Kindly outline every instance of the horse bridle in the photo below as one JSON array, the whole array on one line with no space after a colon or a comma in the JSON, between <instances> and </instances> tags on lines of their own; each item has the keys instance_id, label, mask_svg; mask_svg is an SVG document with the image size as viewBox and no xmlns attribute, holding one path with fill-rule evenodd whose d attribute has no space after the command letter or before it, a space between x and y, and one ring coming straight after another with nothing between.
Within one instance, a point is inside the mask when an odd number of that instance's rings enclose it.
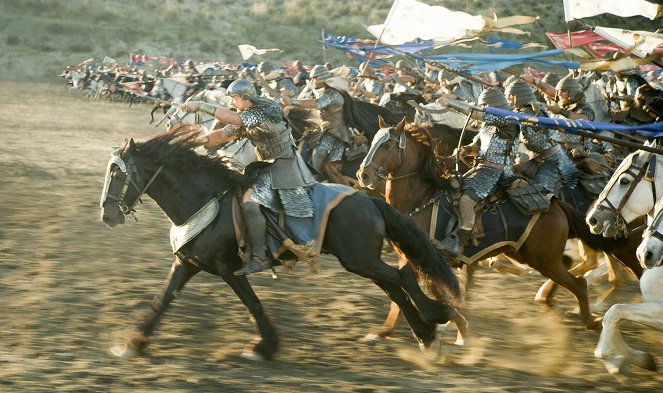
<instances>
[{"instance_id":1,"label":"horse bridle","mask_svg":"<svg viewBox=\"0 0 663 393\"><path fill-rule=\"evenodd\" d=\"M646 234L643 234L643 236L646 235L653 237L663 242L663 234L659 231L659 227L663 219L663 210L659 207L657 211L651 224L646 231Z\"/></svg>"},{"instance_id":2,"label":"horse bridle","mask_svg":"<svg viewBox=\"0 0 663 393\"><path fill-rule=\"evenodd\" d=\"M150 179L141 190L137 182L140 182L140 175L132 157L130 157L126 164L123 159L116 154L112 154L109 164L109 170L106 176L111 176L110 170L113 164L115 164L125 176L125 180L118 197L107 193L107 188L110 183L108 182L105 188L101 203L102 207L106 199L110 199L116 201L116 204L124 215L132 215L135 211L134 207L140 200L150 186L154 181L163 168L163 165L158 168ZM129 189L129 185L132 185L138 192L134 200L131 204L127 204L124 200ZM134 181L134 174L136 179Z\"/></svg>"},{"instance_id":3,"label":"horse bridle","mask_svg":"<svg viewBox=\"0 0 663 393\"><path fill-rule=\"evenodd\" d=\"M400 169L403 163L403 156L406 146L407 137L405 132L402 132L398 139L390 133L395 127L391 127L391 128L379 130L374 139L374 141L367 155L362 162L362 166L366 167L370 167L374 169L378 178L386 181L390 180L393 181L415 175L417 171L398 176L394 176ZM375 153L380 146L389 140L397 142L395 146L390 146L384 158L378 166L373 161ZM395 148L398 148L398 152L396 166L393 171L387 174L384 174L384 165L388 160ZM386 133L389 137L384 137ZM384 133L381 131L386 130Z\"/></svg>"},{"instance_id":4,"label":"horse bridle","mask_svg":"<svg viewBox=\"0 0 663 393\"><path fill-rule=\"evenodd\" d=\"M651 182L654 201L656 201L656 186L655 181L656 159L656 154L652 154L650 158L643 165L638 167L634 162L624 171L617 177L620 177L624 174L629 174L634 178L629 187L616 208L607 197L607 193L599 197L596 202L596 209L599 211L604 210L611 211L615 216L615 223L618 228L626 228L626 223L621 213L633 192L642 179L644 179Z\"/></svg>"}]
</instances>

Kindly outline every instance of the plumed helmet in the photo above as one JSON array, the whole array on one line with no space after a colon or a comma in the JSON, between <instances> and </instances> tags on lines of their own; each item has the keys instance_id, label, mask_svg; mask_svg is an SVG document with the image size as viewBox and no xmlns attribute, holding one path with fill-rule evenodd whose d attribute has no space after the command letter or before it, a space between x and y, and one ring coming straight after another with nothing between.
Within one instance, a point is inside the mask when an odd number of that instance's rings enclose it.
<instances>
[{"instance_id":1,"label":"plumed helmet","mask_svg":"<svg viewBox=\"0 0 663 393\"><path fill-rule=\"evenodd\" d=\"M554 73L548 73L540 80L543 82L551 86L556 86L557 84L560 80L560 76Z\"/></svg>"},{"instance_id":2,"label":"plumed helmet","mask_svg":"<svg viewBox=\"0 0 663 393\"><path fill-rule=\"evenodd\" d=\"M315 78L319 81L322 81L330 79L333 77L328 68L323 65L315 65L308 76L312 79Z\"/></svg>"},{"instance_id":3,"label":"plumed helmet","mask_svg":"<svg viewBox=\"0 0 663 393\"><path fill-rule=\"evenodd\" d=\"M494 87L489 87L481 92L478 99L478 104L502 109L509 110L510 108L505 96L502 91Z\"/></svg>"},{"instance_id":4,"label":"plumed helmet","mask_svg":"<svg viewBox=\"0 0 663 393\"><path fill-rule=\"evenodd\" d=\"M262 61L258 64L257 69L257 71L262 74L265 75L270 73L274 68L269 61Z\"/></svg>"},{"instance_id":5,"label":"plumed helmet","mask_svg":"<svg viewBox=\"0 0 663 393\"><path fill-rule=\"evenodd\" d=\"M515 98L515 106L520 107L536 101L533 89L525 82L519 79L517 79L506 87L505 94L507 96L512 94Z\"/></svg>"},{"instance_id":6,"label":"plumed helmet","mask_svg":"<svg viewBox=\"0 0 663 393\"><path fill-rule=\"evenodd\" d=\"M238 79L233 82L228 86L227 93L230 96L238 96L243 99L247 99L247 98L256 96L256 90L254 85L250 81L243 79Z\"/></svg>"},{"instance_id":7,"label":"plumed helmet","mask_svg":"<svg viewBox=\"0 0 663 393\"><path fill-rule=\"evenodd\" d=\"M574 78L570 76L566 76L560 80L557 84L555 89L558 91L565 90L569 91L569 96L574 98L577 94L583 92L580 83Z\"/></svg>"},{"instance_id":8,"label":"plumed helmet","mask_svg":"<svg viewBox=\"0 0 663 393\"><path fill-rule=\"evenodd\" d=\"M503 86L505 89L512 83L518 80L519 80L517 76L513 75L511 75L504 81Z\"/></svg>"}]
</instances>

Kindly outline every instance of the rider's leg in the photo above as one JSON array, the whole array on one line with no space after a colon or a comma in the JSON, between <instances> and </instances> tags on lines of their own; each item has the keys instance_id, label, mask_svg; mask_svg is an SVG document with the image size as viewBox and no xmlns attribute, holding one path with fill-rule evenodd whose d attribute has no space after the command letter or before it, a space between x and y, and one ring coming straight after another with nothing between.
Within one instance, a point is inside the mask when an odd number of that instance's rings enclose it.
<instances>
[{"instance_id":1,"label":"rider's leg","mask_svg":"<svg viewBox=\"0 0 663 393\"><path fill-rule=\"evenodd\" d=\"M468 195L463 193L459 200L459 242L461 247L465 247L466 243L470 239L475 220L475 207L477 202Z\"/></svg>"},{"instance_id":2,"label":"rider's leg","mask_svg":"<svg viewBox=\"0 0 663 393\"><path fill-rule=\"evenodd\" d=\"M261 212L259 204L250 199L253 189L249 188L246 192L243 197L242 209L245 221L247 239L250 251L250 257L245 260L244 266L240 269L234 272L235 275L245 275L269 269L271 265L266 250L266 222L264 217Z\"/></svg>"}]
</instances>

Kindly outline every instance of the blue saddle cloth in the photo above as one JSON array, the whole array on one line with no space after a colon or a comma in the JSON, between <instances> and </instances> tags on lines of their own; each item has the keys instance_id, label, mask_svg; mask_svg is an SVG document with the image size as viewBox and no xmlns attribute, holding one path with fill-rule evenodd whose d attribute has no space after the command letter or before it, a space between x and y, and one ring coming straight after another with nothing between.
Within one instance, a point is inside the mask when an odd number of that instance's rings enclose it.
<instances>
[{"instance_id":1,"label":"blue saddle cloth","mask_svg":"<svg viewBox=\"0 0 663 393\"><path fill-rule=\"evenodd\" d=\"M341 202L344 198L357 192L357 190L341 184L315 183L308 191L314 206L314 217L303 218L293 217L285 215L281 216L267 209L263 209L267 221L279 226L281 235L285 235L295 243L300 245L311 244L316 256L320 253L322 246L328 217L331 210ZM274 235L273 230L268 230L267 245L273 257L277 259L288 260L296 259L294 255L288 251L281 239Z\"/></svg>"},{"instance_id":2,"label":"blue saddle cloth","mask_svg":"<svg viewBox=\"0 0 663 393\"><path fill-rule=\"evenodd\" d=\"M491 252L501 247L508 246L518 250L527 237L531 228L537 221L540 214L528 215L523 215L509 199L502 199L490 205L481 215L485 237L478 239L478 245L468 244L464 249L464 254L461 258L464 263L470 264L482 259ZM443 195L438 202L440 206L435 231L435 238L441 240L448 236L447 223L454 218L451 200L449 196Z\"/></svg>"}]
</instances>

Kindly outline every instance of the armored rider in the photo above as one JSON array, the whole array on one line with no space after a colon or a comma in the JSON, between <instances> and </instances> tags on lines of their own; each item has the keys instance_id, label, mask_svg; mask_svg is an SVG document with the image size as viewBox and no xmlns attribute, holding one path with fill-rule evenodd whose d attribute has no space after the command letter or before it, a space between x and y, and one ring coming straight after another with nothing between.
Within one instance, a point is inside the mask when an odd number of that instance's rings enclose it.
<instances>
[{"instance_id":1,"label":"armored rider","mask_svg":"<svg viewBox=\"0 0 663 393\"><path fill-rule=\"evenodd\" d=\"M273 91L280 95L286 94L294 98L298 93L298 90L293 79L285 74L283 70L275 68L272 64L267 61L263 61L258 64L257 71L260 75ZM262 89L263 96L273 100L277 100L281 97L273 97L267 89Z\"/></svg>"},{"instance_id":2,"label":"armored rider","mask_svg":"<svg viewBox=\"0 0 663 393\"><path fill-rule=\"evenodd\" d=\"M319 109L322 122L320 128L321 133L317 143L312 143L313 147L310 162L311 166L319 173L324 173L324 167L327 162L334 164L339 172L344 157L345 147L355 143L360 143L365 140L365 136L354 134L347 125L344 115L345 96L341 93L340 86L334 83L339 82L324 65L317 65L310 71L310 77L313 84L315 98L309 99L293 99L282 97L282 103L286 106L293 105L308 108Z\"/></svg>"},{"instance_id":3,"label":"armored rider","mask_svg":"<svg viewBox=\"0 0 663 393\"><path fill-rule=\"evenodd\" d=\"M263 206L275 212L284 212L287 216L300 217L313 217L313 204L307 191L309 187L315 183L314 177L297 151L290 127L278 103L272 100L257 96L254 85L249 81L239 79L230 84L227 93L232 99L232 104L239 112L216 106L205 102L191 101L182 105L182 110L189 112L201 111L210 114L223 123L240 127L236 128L227 127L214 131L205 136L205 147L218 145L242 136L247 137L255 147L258 159L272 164L258 170L253 185L245 191L242 202L242 208L246 224L248 245L251 251L245 254L244 266L233 274L244 275L262 271L271 267L266 248L266 223L259 206Z\"/></svg>"},{"instance_id":4,"label":"armored rider","mask_svg":"<svg viewBox=\"0 0 663 393\"><path fill-rule=\"evenodd\" d=\"M562 186L571 189L576 187L578 178L581 174L574 163L557 141L551 137L549 129L525 124L520 125L520 140L530 153L530 161L536 162L536 171L532 178L534 183L542 187L547 192L559 195ZM522 80L517 80L508 85L505 91L506 98L514 111L533 116L547 116L542 111L531 86Z\"/></svg>"},{"instance_id":5,"label":"armored rider","mask_svg":"<svg viewBox=\"0 0 663 393\"><path fill-rule=\"evenodd\" d=\"M472 118L483 121L478 133L470 144L461 146L453 155L468 156L476 156L474 167L463 175L462 186L462 194L459 201L459 230L458 237L460 247L464 247L470 238L475 222L475 208L478 202L485 199L495 191L504 188L517 178L512 169L514 163L517 156L519 141L519 129L518 125L510 123L503 118L481 112L472 112ZM505 97L501 90L492 87L486 89L479 95L478 104L484 107L489 106L509 110L509 106ZM467 103L440 98L436 101L443 107L447 106L464 114L469 114L471 110Z\"/></svg>"}]
</instances>

